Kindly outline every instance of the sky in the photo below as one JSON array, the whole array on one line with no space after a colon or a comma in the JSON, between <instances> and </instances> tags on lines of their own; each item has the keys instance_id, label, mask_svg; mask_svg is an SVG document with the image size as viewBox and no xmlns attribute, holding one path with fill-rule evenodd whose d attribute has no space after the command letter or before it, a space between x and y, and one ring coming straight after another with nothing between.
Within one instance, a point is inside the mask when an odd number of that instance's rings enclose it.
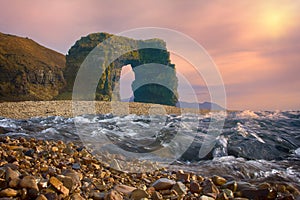
<instances>
[{"instance_id":1,"label":"sky","mask_svg":"<svg viewBox=\"0 0 300 200\"><path fill-rule=\"evenodd\" d=\"M81 37L94 32L107 32L116 34L131 29L145 27L157 27L166 28L178 31L190 37L202 46L213 60L221 74L226 92L227 108L242 110L248 109L253 110L288 110L300 108L300 65L300 33L300 0L276 0L260 1L246 0L240 1L234 0L230 1L224 0L209 1L203 0L196 1L192 0L147 0L143 1L133 0L50 0L0 0L0 32L7 33L30 38L47 47L66 54L69 48ZM175 63L177 72L180 76L179 94L181 100L191 100L191 93L196 94L198 101L210 101L210 95L207 91L203 77L190 78L194 73L195 68L187 61L176 55L171 55L171 61ZM129 72L130 67L124 68L121 86L129 88L132 77ZM193 91L185 89L184 79L192 86Z\"/></svg>"}]
</instances>

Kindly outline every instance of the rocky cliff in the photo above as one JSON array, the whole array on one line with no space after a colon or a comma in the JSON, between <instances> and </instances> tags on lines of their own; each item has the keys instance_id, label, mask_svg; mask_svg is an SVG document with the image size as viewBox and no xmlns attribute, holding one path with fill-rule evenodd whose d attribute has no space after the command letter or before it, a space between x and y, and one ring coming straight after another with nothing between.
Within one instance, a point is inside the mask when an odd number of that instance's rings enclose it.
<instances>
[{"instance_id":1,"label":"rocky cliff","mask_svg":"<svg viewBox=\"0 0 300 200\"><path fill-rule=\"evenodd\" d=\"M88 55L95 47L108 38L112 39L111 45L106 46L103 55L105 55L104 60L109 60L111 55L116 51L130 49L135 49L137 50L130 51L119 57L107 66L102 66L104 72L99 78L99 82L97 86L95 97L96 100L101 100L108 101L112 100L112 93L116 91L119 86L119 83L122 67L129 64L131 65L135 74L135 79L132 85L134 96L134 101L138 102L155 103L169 105L174 105L178 102L177 89L177 83L178 81L176 76L175 65L170 62L170 55L166 48L165 42L159 39L141 40L136 40L124 37L116 36L106 33L94 33L80 39L70 49L66 58L66 68L64 73L67 84L59 98L70 98L77 73L81 65ZM158 69L159 66L166 66L169 70ZM146 70L145 64L151 64ZM142 48L146 46L150 46L154 48ZM167 87L163 84L159 83L166 83Z\"/></svg>"},{"instance_id":2,"label":"rocky cliff","mask_svg":"<svg viewBox=\"0 0 300 200\"><path fill-rule=\"evenodd\" d=\"M10 101L33 100L50 100L59 94L59 92L65 85L65 81L63 75L63 71L65 67L65 56L59 53L42 46L30 39L6 34L0 33L0 101Z\"/></svg>"}]
</instances>

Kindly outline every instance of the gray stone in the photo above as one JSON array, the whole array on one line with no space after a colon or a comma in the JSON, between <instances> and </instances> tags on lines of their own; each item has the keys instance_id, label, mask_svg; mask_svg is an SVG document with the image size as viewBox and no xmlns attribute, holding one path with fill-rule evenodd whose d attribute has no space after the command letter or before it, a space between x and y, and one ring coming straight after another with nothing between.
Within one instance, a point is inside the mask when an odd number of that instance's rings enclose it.
<instances>
[{"instance_id":1,"label":"gray stone","mask_svg":"<svg viewBox=\"0 0 300 200\"><path fill-rule=\"evenodd\" d=\"M172 188L172 187L176 182L173 180L172 180L165 178L161 178L157 180L151 185L157 190L166 190Z\"/></svg>"},{"instance_id":2,"label":"gray stone","mask_svg":"<svg viewBox=\"0 0 300 200\"><path fill-rule=\"evenodd\" d=\"M187 189L185 185L181 182L177 182L175 183L177 184L173 185L172 190L174 190L178 193L177 194L181 196L181 195L185 195L187 193Z\"/></svg>"},{"instance_id":3,"label":"gray stone","mask_svg":"<svg viewBox=\"0 0 300 200\"><path fill-rule=\"evenodd\" d=\"M81 167L79 163L75 163L72 165L72 169L76 170L80 170L81 168Z\"/></svg>"}]
</instances>

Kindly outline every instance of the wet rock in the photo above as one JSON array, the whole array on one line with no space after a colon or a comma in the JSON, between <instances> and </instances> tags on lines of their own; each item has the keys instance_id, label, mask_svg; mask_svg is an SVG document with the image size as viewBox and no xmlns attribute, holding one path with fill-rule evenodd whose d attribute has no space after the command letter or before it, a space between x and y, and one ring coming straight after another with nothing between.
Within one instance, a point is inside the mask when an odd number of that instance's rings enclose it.
<instances>
[{"instance_id":1,"label":"wet rock","mask_svg":"<svg viewBox=\"0 0 300 200\"><path fill-rule=\"evenodd\" d=\"M219 200L229 200L229 198L226 193L223 192L219 194L216 199Z\"/></svg>"},{"instance_id":2,"label":"wet rock","mask_svg":"<svg viewBox=\"0 0 300 200\"><path fill-rule=\"evenodd\" d=\"M53 152L57 152L59 150L58 147L54 146L51 148L52 153Z\"/></svg>"},{"instance_id":3,"label":"wet rock","mask_svg":"<svg viewBox=\"0 0 300 200\"><path fill-rule=\"evenodd\" d=\"M38 182L38 186L40 189L47 188L48 184L48 180L47 179L43 179Z\"/></svg>"},{"instance_id":4,"label":"wet rock","mask_svg":"<svg viewBox=\"0 0 300 200\"><path fill-rule=\"evenodd\" d=\"M71 177L62 175L58 175L56 178L62 182L65 187L69 189L70 192L73 192L74 191L76 187L75 188L75 184L72 178Z\"/></svg>"},{"instance_id":5,"label":"wet rock","mask_svg":"<svg viewBox=\"0 0 300 200\"><path fill-rule=\"evenodd\" d=\"M110 164L110 167L116 170L119 170L120 172L121 168L117 160L115 159L113 159Z\"/></svg>"},{"instance_id":6,"label":"wet rock","mask_svg":"<svg viewBox=\"0 0 300 200\"><path fill-rule=\"evenodd\" d=\"M12 163L18 160L17 159L15 156L11 155L10 155L8 156L7 156L6 160L8 163Z\"/></svg>"},{"instance_id":7,"label":"wet rock","mask_svg":"<svg viewBox=\"0 0 300 200\"><path fill-rule=\"evenodd\" d=\"M73 170L64 170L62 174L67 177L70 177L72 180L72 182L69 186L66 182L67 185L66 186L70 187L72 192L73 190L77 189L75 188L81 187L81 180L82 174L77 172Z\"/></svg>"},{"instance_id":8,"label":"wet rock","mask_svg":"<svg viewBox=\"0 0 300 200\"><path fill-rule=\"evenodd\" d=\"M144 190L139 189L135 189L134 192L133 190L130 196L130 199L137 200L143 199L144 198L148 198L149 196L149 194Z\"/></svg>"},{"instance_id":9,"label":"wet rock","mask_svg":"<svg viewBox=\"0 0 300 200\"><path fill-rule=\"evenodd\" d=\"M5 176L6 170L4 167L0 167L0 177L1 177Z\"/></svg>"},{"instance_id":10,"label":"wet rock","mask_svg":"<svg viewBox=\"0 0 300 200\"><path fill-rule=\"evenodd\" d=\"M19 185L20 179L18 178L16 178L9 181L9 187L14 188L15 188Z\"/></svg>"},{"instance_id":11,"label":"wet rock","mask_svg":"<svg viewBox=\"0 0 300 200\"><path fill-rule=\"evenodd\" d=\"M89 197L93 199L94 200L103 200L105 198L106 194L102 192L93 192L91 193L90 193Z\"/></svg>"},{"instance_id":12,"label":"wet rock","mask_svg":"<svg viewBox=\"0 0 300 200\"><path fill-rule=\"evenodd\" d=\"M8 161L3 161L7 163L3 165L3 167L7 168L8 167L15 171L15 172L19 173L18 168L19 168L17 164L19 163L8 163L6 162Z\"/></svg>"},{"instance_id":13,"label":"wet rock","mask_svg":"<svg viewBox=\"0 0 300 200\"><path fill-rule=\"evenodd\" d=\"M267 199L270 191L268 190L270 189L245 189L247 190L242 190L241 192L241 196L244 197L251 199L259 200L262 199Z\"/></svg>"},{"instance_id":14,"label":"wet rock","mask_svg":"<svg viewBox=\"0 0 300 200\"><path fill-rule=\"evenodd\" d=\"M86 200L78 193L74 193L76 194L72 194L70 197L70 200Z\"/></svg>"},{"instance_id":15,"label":"wet rock","mask_svg":"<svg viewBox=\"0 0 300 200\"><path fill-rule=\"evenodd\" d=\"M216 200L214 198L207 196L204 195L200 196L199 200Z\"/></svg>"},{"instance_id":16,"label":"wet rock","mask_svg":"<svg viewBox=\"0 0 300 200\"><path fill-rule=\"evenodd\" d=\"M162 200L163 198L163 196L158 192L156 191L152 194L151 198L154 200Z\"/></svg>"},{"instance_id":17,"label":"wet rock","mask_svg":"<svg viewBox=\"0 0 300 200\"><path fill-rule=\"evenodd\" d=\"M14 170L13 171L10 167L6 167L5 176L5 180L8 182L13 179L15 179L19 178L20 173L18 171Z\"/></svg>"},{"instance_id":18,"label":"wet rock","mask_svg":"<svg viewBox=\"0 0 300 200\"><path fill-rule=\"evenodd\" d=\"M20 187L24 188L33 189L39 191L39 189L35 178L31 176L25 176L20 182L20 184L19 182Z\"/></svg>"},{"instance_id":19,"label":"wet rock","mask_svg":"<svg viewBox=\"0 0 300 200\"><path fill-rule=\"evenodd\" d=\"M94 180L93 185L95 185L96 188L101 191L107 190L108 187L107 186L104 181L95 181Z\"/></svg>"},{"instance_id":20,"label":"wet rock","mask_svg":"<svg viewBox=\"0 0 300 200\"><path fill-rule=\"evenodd\" d=\"M271 188L271 185L268 183L265 182L258 185L259 190L260 189L264 189Z\"/></svg>"},{"instance_id":21,"label":"wet rock","mask_svg":"<svg viewBox=\"0 0 300 200\"><path fill-rule=\"evenodd\" d=\"M35 199L38 200L46 200L48 199L44 196L46 195L41 194Z\"/></svg>"},{"instance_id":22,"label":"wet rock","mask_svg":"<svg viewBox=\"0 0 300 200\"><path fill-rule=\"evenodd\" d=\"M71 155L75 152L74 151L71 147L67 146L63 151L63 153L70 155Z\"/></svg>"},{"instance_id":23,"label":"wet rock","mask_svg":"<svg viewBox=\"0 0 300 200\"><path fill-rule=\"evenodd\" d=\"M200 193L202 189L199 184L199 183L193 181L192 183L191 181L190 187L190 191L193 193Z\"/></svg>"},{"instance_id":24,"label":"wet rock","mask_svg":"<svg viewBox=\"0 0 300 200\"><path fill-rule=\"evenodd\" d=\"M123 200L123 196L115 190L112 190L106 194L104 198L104 200Z\"/></svg>"},{"instance_id":25,"label":"wet rock","mask_svg":"<svg viewBox=\"0 0 300 200\"><path fill-rule=\"evenodd\" d=\"M300 191L295 187L291 184L287 184L286 187L287 190L292 194L297 197L300 197Z\"/></svg>"},{"instance_id":26,"label":"wet rock","mask_svg":"<svg viewBox=\"0 0 300 200\"><path fill-rule=\"evenodd\" d=\"M81 165L79 163L75 163L72 165L72 169L76 170L80 170L81 169Z\"/></svg>"},{"instance_id":27,"label":"wet rock","mask_svg":"<svg viewBox=\"0 0 300 200\"><path fill-rule=\"evenodd\" d=\"M58 200L58 195L54 192L48 192L44 194L47 199L48 200Z\"/></svg>"},{"instance_id":28,"label":"wet rock","mask_svg":"<svg viewBox=\"0 0 300 200\"><path fill-rule=\"evenodd\" d=\"M172 190L174 190L178 193L177 194L181 196L187 194L187 189L185 185L181 182L177 182L175 183L177 184L173 185Z\"/></svg>"},{"instance_id":29,"label":"wet rock","mask_svg":"<svg viewBox=\"0 0 300 200\"><path fill-rule=\"evenodd\" d=\"M227 181L225 178L218 176L217 177L216 175L212 177L212 180L215 185L220 186L224 185Z\"/></svg>"},{"instance_id":30,"label":"wet rock","mask_svg":"<svg viewBox=\"0 0 300 200\"><path fill-rule=\"evenodd\" d=\"M114 188L114 190L119 191L117 192L122 193L128 196L135 190L137 189L137 188L130 186L119 184L121 185L116 185Z\"/></svg>"},{"instance_id":31,"label":"wet rock","mask_svg":"<svg viewBox=\"0 0 300 200\"><path fill-rule=\"evenodd\" d=\"M157 190L163 190L170 189L176 182L173 180L171 180L167 178L161 178L157 180L151 185Z\"/></svg>"},{"instance_id":32,"label":"wet rock","mask_svg":"<svg viewBox=\"0 0 300 200\"><path fill-rule=\"evenodd\" d=\"M6 180L4 179L0 179L0 188L7 188L8 184Z\"/></svg>"},{"instance_id":33,"label":"wet rock","mask_svg":"<svg viewBox=\"0 0 300 200\"><path fill-rule=\"evenodd\" d=\"M233 198L234 196L234 195L232 191L228 189L224 189L222 190L223 192L224 193L228 196L226 197Z\"/></svg>"},{"instance_id":34,"label":"wet rock","mask_svg":"<svg viewBox=\"0 0 300 200\"><path fill-rule=\"evenodd\" d=\"M35 152L34 149L30 149L28 150L24 153L26 156L33 157Z\"/></svg>"},{"instance_id":35,"label":"wet rock","mask_svg":"<svg viewBox=\"0 0 300 200\"><path fill-rule=\"evenodd\" d=\"M202 190L203 194L207 195L208 196L215 196L215 197L219 194L219 190L218 189L211 180L207 179L202 183L201 187L202 185Z\"/></svg>"},{"instance_id":36,"label":"wet rock","mask_svg":"<svg viewBox=\"0 0 300 200\"><path fill-rule=\"evenodd\" d=\"M147 174L143 173L137 173L136 178L138 179L142 179L147 178Z\"/></svg>"},{"instance_id":37,"label":"wet rock","mask_svg":"<svg viewBox=\"0 0 300 200\"><path fill-rule=\"evenodd\" d=\"M229 189L234 192L237 191L238 185L236 181L231 181L229 182L225 183L227 184L222 185L222 188L227 189Z\"/></svg>"},{"instance_id":38,"label":"wet rock","mask_svg":"<svg viewBox=\"0 0 300 200\"><path fill-rule=\"evenodd\" d=\"M65 187L62 182L55 177L51 177L49 181L50 184L56 189L64 195L66 196L69 195L69 191L68 188Z\"/></svg>"},{"instance_id":39,"label":"wet rock","mask_svg":"<svg viewBox=\"0 0 300 200\"><path fill-rule=\"evenodd\" d=\"M8 189L1 190L0 193L0 197L14 197L18 195L18 191L11 188L6 188Z\"/></svg>"},{"instance_id":40,"label":"wet rock","mask_svg":"<svg viewBox=\"0 0 300 200\"><path fill-rule=\"evenodd\" d=\"M155 188L151 186L152 187L148 187L146 190L149 195L152 196L152 195L155 191Z\"/></svg>"},{"instance_id":41,"label":"wet rock","mask_svg":"<svg viewBox=\"0 0 300 200\"><path fill-rule=\"evenodd\" d=\"M11 131L5 128L0 126L0 134L4 134L9 132Z\"/></svg>"},{"instance_id":42,"label":"wet rock","mask_svg":"<svg viewBox=\"0 0 300 200\"><path fill-rule=\"evenodd\" d=\"M251 184L247 182L240 181L238 182L237 183L237 187L236 191L249 190L254 190L257 188Z\"/></svg>"},{"instance_id":43,"label":"wet rock","mask_svg":"<svg viewBox=\"0 0 300 200\"><path fill-rule=\"evenodd\" d=\"M21 196L21 199L26 199L26 198L28 194L28 192L26 188L22 188L20 192Z\"/></svg>"},{"instance_id":44,"label":"wet rock","mask_svg":"<svg viewBox=\"0 0 300 200\"><path fill-rule=\"evenodd\" d=\"M185 173L183 170L179 170L176 174L177 180L183 182L183 183L191 181L190 180L190 174L189 173Z\"/></svg>"},{"instance_id":45,"label":"wet rock","mask_svg":"<svg viewBox=\"0 0 300 200\"><path fill-rule=\"evenodd\" d=\"M83 157L85 158L82 158L83 163L86 165L91 164L93 161L94 160L88 157Z\"/></svg>"},{"instance_id":46,"label":"wet rock","mask_svg":"<svg viewBox=\"0 0 300 200\"><path fill-rule=\"evenodd\" d=\"M39 191L35 189L27 189L27 192L23 194L27 194L26 193L28 194L26 195L29 199L33 199L37 198L37 197L39 193ZM24 187L23 189L25 189Z\"/></svg>"}]
</instances>

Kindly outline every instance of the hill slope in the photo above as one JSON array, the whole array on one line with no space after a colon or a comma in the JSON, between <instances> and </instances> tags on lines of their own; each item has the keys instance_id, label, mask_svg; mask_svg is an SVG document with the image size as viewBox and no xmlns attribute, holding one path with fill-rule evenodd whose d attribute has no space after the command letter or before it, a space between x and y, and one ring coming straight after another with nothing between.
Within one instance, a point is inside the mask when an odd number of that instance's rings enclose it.
<instances>
[{"instance_id":1,"label":"hill slope","mask_svg":"<svg viewBox=\"0 0 300 200\"><path fill-rule=\"evenodd\" d=\"M59 53L42 46L30 39L6 34L0 33L0 101L10 101L33 100L50 100L57 96L61 88L66 84L63 76L63 71L65 67L65 56Z\"/></svg>"}]
</instances>

